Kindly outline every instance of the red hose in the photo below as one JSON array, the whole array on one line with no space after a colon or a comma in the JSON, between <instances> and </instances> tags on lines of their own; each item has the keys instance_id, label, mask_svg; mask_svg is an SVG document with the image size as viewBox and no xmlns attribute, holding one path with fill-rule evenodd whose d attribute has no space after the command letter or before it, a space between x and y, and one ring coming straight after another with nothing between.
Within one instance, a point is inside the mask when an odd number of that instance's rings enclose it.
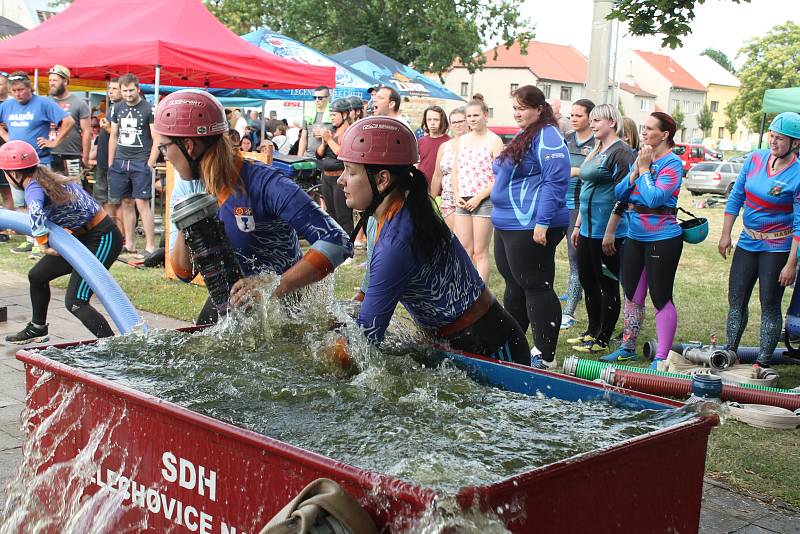
<instances>
[{"instance_id":1,"label":"red hose","mask_svg":"<svg viewBox=\"0 0 800 534\"><path fill-rule=\"evenodd\" d=\"M645 393L682 398L688 397L691 392L691 381L669 377L625 371L616 369L614 375L614 385ZM723 384L721 396L722 401L732 401L749 404L761 404L781 407L792 411L800 409L800 395L794 395L763 391Z\"/></svg>"}]
</instances>

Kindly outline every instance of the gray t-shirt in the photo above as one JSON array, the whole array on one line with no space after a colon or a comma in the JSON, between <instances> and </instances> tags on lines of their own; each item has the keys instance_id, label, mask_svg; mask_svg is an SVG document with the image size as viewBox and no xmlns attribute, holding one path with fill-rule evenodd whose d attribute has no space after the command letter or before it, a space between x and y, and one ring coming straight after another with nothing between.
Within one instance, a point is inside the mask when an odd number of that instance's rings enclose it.
<instances>
[{"instance_id":1,"label":"gray t-shirt","mask_svg":"<svg viewBox=\"0 0 800 534\"><path fill-rule=\"evenodd\" d=\"M143 97L137 105L131 106L123 101L115 105L114 114L111 121L119 126L119 134L115 155L115 159L145 161L149 159L153 141L150 126L154 121L152 107Z\"/></svg>"},{"instance_id":2,"label":"gray t-shirt","mask_svg":"<svg viewBox=\"0 0 800 534\"><path fill-rule=\"evenodd\" d=\"M305 119L302 126L307 132L307 141L306 156L311 157L316 157L316 149L321 143L321 138L314 137L313 132L313 128L320 128L331 125L331 123L323 123L324 112L317 112L313 124L308 124Z\"/></svg>"},{"instance_id":3,"label":"gray t-shirt","mask_svg":"<svg viewBox=\"0 0 800 534\"><path fill-rule=\"evenodd\" d=\"M86 119L90 117L90 109L84 100L74 94L70 94L67 98L62 99L51 97L53 101L57 104L73 118L74 124L60 144L50 150L52 154L62 156L82 156L83 152L82 143L82 132L80 124L80 119Z\"/></svg>"}]
</instances>

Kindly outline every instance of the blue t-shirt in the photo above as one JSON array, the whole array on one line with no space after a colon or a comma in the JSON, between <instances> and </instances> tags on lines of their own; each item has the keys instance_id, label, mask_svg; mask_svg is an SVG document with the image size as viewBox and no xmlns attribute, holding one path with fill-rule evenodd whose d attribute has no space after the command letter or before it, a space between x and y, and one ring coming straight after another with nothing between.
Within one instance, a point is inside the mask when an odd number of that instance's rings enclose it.
<instances>
[{"instance_id":1,"label":"blue t-shirt","mask_svg":"<svg viewBox=\"0 0 800 534\"><path fill-rule=\"evenodd\" d=\"M495 227L504 230L531 230L535 226L547 228L567 227L569 223L569 214L566 204L565 197L570 175L570 165L569 154L560 132L555 126L547 125L536 136L520 162L516 163L510 158L498 157L494 162L493 167L495 182L491 192L491 200L493 205L492 222Z\"/></svg>"},{"instance_id":2,"label":"blue t-shirt","mask_svg":"<svg viewBox=\"0 0 800 534\"><path fill-rule=\"evenodd\" d=\"M367 339L374 344L378 344L384 339L385 333L398 302L402 303L416 323L423 329L430 330L451 324L463 315L476 301L484 289L484 284L469 257L454 235L449 246L437 250L432 258L423 264L416 259L412 248L413 222L407 209L403 206L392 216L387 217L379 231L369 264L369 282L357 321L362 328Z\"/></svg>"},{"instance_id":3,"label":"blue t-shirt","mask_svg":"<svg viewBox=\"0 0 800 534\"><path fill-rule=\"evenodd\" d=\"M615 201L614 186L627 176L633 160L630 149L622 140L618 140L603 151L595 154L591 159L586 159L580 169L580 177L582 182L579 206L581 217L580 235L594 239L602 239ZM627 217L622 215L614 237L621 238L627 236Z\"/></svg>"},{"instance_id":4,"label":"blue t-shirt","mask_svg":"<svg viewBox=\"0 0 800 534\"><path fill-rule=\"evenodd\" d=\"M577 136L577 132L573 131L568 134L565 138L565 143L569 152L570 162L571 167L581 168L586 156L594 149L595 140L592 133L584 142L579 142ZM567 190L566 199L567 208L571 210L578 208L581 183L581 177L578 176L574 177L571 176Z\"/></svg>"},{"instance_id":5,"label":"blue t-shirt","mask_svg":"<svg viewBox=\"0 0 800 534\"><path fill-rule=\"evenodd\" d=\"M353 255L353 246L344 230L329 216L295 183L278 170L260 163L244 162L240 174L245 191L237 191L226 198L219 209L218 216L224 227L245 276L267 271L282 274L302 258L298 235L311 242L311 249L322 253L334 268ZM184 180L176 176L175 185L171 197L171 208L189 193L206 192L205 184L200 180ZM170 250L174 247L179 231L170 219Z\"/></svg>"},{"instance_id":6,"label":"blue t-shirt","mask_svg":"<svg viewBox=\"0 0 800 534\"><path fill-rule=\"evenodd\" d=\"M771 173L769 167L770 150L758 150L748 156L730 194L724 213L737 216L744 205L743 223L745 227L751 230L764 233L772 233L792 230L795 238L800 240L800 205L797 198L800 191L800 163L795 159L794 163L775 175ZM751 238L743 230L736 245L745 250L753 252L785 252L791 249L792 234L774 239L762 240Z\"/></svg>"},{"instance_id":7,"label":"blue t-shirt","mask_svg":"<svg viewBox=\"0 0 800 534\"><path fill-rule=\"evenodd\" d=\"M49 138L50 124L60 125L63 119L70 115L51 99L33 95L29 101L23 105L18 103L16 99L10 97L0 105L0 122L4 123L9 134L9 140L20 140L31 144L36 150L42 163L48 165L51 161L50 148L39 148L37 141L38 137Z\"/></svg>"},{"instance_id":8,"label":"blue t-shirt","mask_svg":"<svg viewBox=\"0 0 800 534\"><path fill-rule=\"evenodd\" d=\"M649 172L639 175L632 185L629 176L634 171L633 167L625 178L616 185L615 192L617 200L651 208L676 208L682 180L683 171L681 159L671 151L651 164ZM637 241L650 242L672 238L682 235L682 230L674 214L642 214L631 209L628 213L629 218L628 237Z\"/></svg>"},{"instance_id":9,"label":"blue t-shirt","mask_svg":"<svg viewBox=\"0 0 800 534\"><path fill-rule=\"evenodd\" d=\"M91 195L75 182L66 184L73 198L68 202L61 204L54 204L37 181L33 178L25 188L24 192L26 207L27 205L31 226L31 236L40 237L49 233L45 223L49 221L66 229L74 230L79 228L92 219L99 212L100 207Z\"/></svg>"}]
</instances>

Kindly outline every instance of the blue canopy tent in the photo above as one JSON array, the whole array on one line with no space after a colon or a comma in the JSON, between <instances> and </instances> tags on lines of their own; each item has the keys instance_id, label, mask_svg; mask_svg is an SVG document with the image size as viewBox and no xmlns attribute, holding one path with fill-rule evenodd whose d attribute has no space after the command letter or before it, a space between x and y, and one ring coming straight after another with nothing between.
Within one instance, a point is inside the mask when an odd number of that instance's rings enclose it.
<instances>
[{"instance_id":1,"label":"blue canopy tent","mask_svg":"<svg viewBox=\"0 0 800 534\"><path fill-rule=\"evenodd\" d=\"M333 59L354 69L366 76L377 80L382 84L393 87L403 96L415 96L464 101L461 97L452 92L442 85L425 76L421 73L365 45L364 45L332 55Z\"/></svg>"}]
</instances>

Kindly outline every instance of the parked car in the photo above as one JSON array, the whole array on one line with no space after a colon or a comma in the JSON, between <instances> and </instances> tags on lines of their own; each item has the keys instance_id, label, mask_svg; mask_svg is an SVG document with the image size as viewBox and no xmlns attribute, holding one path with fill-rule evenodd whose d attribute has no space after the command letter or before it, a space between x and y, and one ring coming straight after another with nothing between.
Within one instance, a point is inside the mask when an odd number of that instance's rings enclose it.
<instances>
[{"instance_id":1,"label":"parked car","mask_svg":"<svg viewBox=\"0 0 800 534\"><path fill-rule=\"evenodd\" d=\"M748 151L748 153L738 156L733 157L729 159L729 162L743 164L748 156L752 153Z\"/></svg>"},{"instance_id":2,"label":"parked car","mask_svg":"<svg viewBox=\"0 0 800 534\"><path fill-rule=\"evenodd\" d=\"M705 157L706 161L723 161L723 155L721 152L706 148Z\"/></svg>"},{"instance_id":3,"label":"parked car","mask_svg":"<svg viewBox=\"0 0 800 534\"><path fill-rule=\"evenodd\" d=\"M493 126L489 126L489 130L493 132L499 136L502 140L504 145L507 145L517 134L520 130L519 126L511 127Z\"/></svg>"},{"instance_id":4,"label":"parked car","mask_svg":"<svg viewBox=\"0 0 800 534\"><path fill-rule=\"evenodd\" d=\"M698 163L705 161L705 155L707 150L703 145L697 144L676 143L672 150L682 161L684 176L687 174L691 167Z\"/></svg>"},{"instance_id":5,"label":"parked car","mask_svg":"<svg viewBox=\"0 0 800 534\"><path fill-rule=\"evenodd\" d=\"M727 162L702 162L694 165L689 171L684 181L687 189L694 195L699 195L705 193L710 193L728 196L742 168L742 164Z\"/></svg>"}]
</instances>

